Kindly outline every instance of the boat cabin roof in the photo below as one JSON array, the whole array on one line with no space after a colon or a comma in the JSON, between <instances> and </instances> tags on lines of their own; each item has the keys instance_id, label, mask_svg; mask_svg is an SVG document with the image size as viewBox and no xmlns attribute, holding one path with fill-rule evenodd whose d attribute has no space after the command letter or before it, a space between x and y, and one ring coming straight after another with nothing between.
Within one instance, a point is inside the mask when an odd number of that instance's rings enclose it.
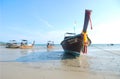
<instances>
[{"instance_id":1,"label":"boat cabin roof","mask_svg":"<svg viewBox=\"0 0 120 79\"><path fill-rule=\"evenodd\" d=\"M77 35L75 34L77 33L72 33L66 32L64 35L64 37L69 37Z\"/></svg>"},{"instance_id":2,"label":"boat cabin roof","mask_svg":"<svg viewBox=\"0 0 120 79\"><path fill-rule=\"evenodd\" d=\"M24 41L28 41L26 40L21 40Z\"/></svg>"},{"instance_id":3,"label":"boat cabin roof","mask_svg":"<svg viewBox=\"0 0 120 79\"><path fill-rule=\"evenodd\" d=\"M67 33L65 34L70 34L75 35L76 33L65 32Z\"/></svg>"}]
</instances>

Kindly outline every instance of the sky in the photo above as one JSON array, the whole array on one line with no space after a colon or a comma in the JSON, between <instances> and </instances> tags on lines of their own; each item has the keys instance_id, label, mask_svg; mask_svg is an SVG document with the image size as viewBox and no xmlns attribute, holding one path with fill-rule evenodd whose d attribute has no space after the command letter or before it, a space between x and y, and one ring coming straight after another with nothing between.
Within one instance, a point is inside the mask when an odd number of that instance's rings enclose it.
<instances>
[{"instance_id":1,"label":"sky","mask_svg":"<svg viewBox=\"0 0 120 79\"><path fill-rule=\"evenodd\" d=\"M75 32L78 34L82 32L82 31L84 20L85 9L93 10L92 11L91 16L93 29L91 31L90 26L90 24L89 24L87 32L89 37L92 41L93 44L109 44L111 43L120 44L120 0L0 0L0 41L6 42L13 39L19 41L23 39L25 39L29 41L33 41L34 40L39 44L43 44L50 40L55 42L56 44L60 44L60 43L64 38L64 33L69 32L74 32L74 25L75 27ZM74 24L75 20L76 22L76 27Z\"/></svg>"}]
</instances>

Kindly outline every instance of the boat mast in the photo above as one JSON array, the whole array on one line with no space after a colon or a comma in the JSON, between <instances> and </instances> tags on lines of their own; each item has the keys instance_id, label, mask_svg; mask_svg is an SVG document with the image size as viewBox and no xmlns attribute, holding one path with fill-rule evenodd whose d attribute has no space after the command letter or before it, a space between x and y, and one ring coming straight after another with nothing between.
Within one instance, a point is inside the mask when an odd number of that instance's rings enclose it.
<instances>
[{"instance_id":1,"label":"boat mast","mask_svg":"<svg viewBox=\"0 0 120 79\"><path fill-rule=\"evenodd\" d=\"M74 34L76 34L75 31L75 27L77 26L76 21L74 21Z\"/></svg>"},{"instance_id":2,"label":"boat mast","mask_svg":"<svg viewBox=\"0 0 120 79\"><path fill-rule=\"evenodd\" d=\"M87 31L88 24L90 19L91 11L92 10L85 10L85 16L84 23L83 32L86 33Z\"/></svg>"},{"instance_id":3,"label":"boat mast","mask_svg":"<svg viewBox=\"0 0 120 79\"><path fill-rule=\"evenodd\" d=\"M88 24L90 19L91 10L85 10L85 14L84 25L82 35L83 33L83 53L87 53L88 40L87 31Z\"/></svg>"}]
</instances>

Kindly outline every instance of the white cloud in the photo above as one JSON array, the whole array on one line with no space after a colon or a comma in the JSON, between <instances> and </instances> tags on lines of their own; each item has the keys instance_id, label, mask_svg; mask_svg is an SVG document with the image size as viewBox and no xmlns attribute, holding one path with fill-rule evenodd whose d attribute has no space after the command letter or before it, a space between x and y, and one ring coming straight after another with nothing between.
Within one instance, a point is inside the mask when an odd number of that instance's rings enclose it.
<instances>
[{"instance_id":1,"label":"white cloud","mask_svg":"<svg viewBox=\"0 0 120 79\"><path fill-rule=\"evenodd\" d=\"M51 28L55 27L46 20L42 19L41 19L39 20L47 26L47 27Z\"/></svg>"}]
</instances>

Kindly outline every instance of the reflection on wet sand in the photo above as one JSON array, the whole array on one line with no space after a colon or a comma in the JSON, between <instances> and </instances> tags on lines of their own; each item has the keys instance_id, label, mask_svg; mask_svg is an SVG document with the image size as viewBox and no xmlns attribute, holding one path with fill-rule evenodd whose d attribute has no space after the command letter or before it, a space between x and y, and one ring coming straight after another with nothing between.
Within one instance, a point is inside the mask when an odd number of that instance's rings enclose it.
<instances>
[{"instance_id":1,"label":"reflection on wet sand","mask_svg":"<svg viewBox=\"0 0 120 79\"><path fill-rule=\"evenodd\" d=\"M1 53L1 59L0 61L13 62L21 62L25 64L34 68L39 68L43 69L41 68L48 70L46 69L50 69L48 68L52 69L65 70L69 70L73 68L76 68L76 71L80 70L80 68L87 68L88 65L87 58L86 56L82 55L79 57L77 57L68 53L63 52L65 51L60 51L53 49L48 49L40 50L40 46L39 48L29 49L7 49L7 50L4 48L2 49L5 56L5 58ZM43 48L42 46L41 48Z\"/></svg>"},{"instance_id":2,"label":"reflection on wet sand","mask_svg":"<svg viewBox=\"0 0 120 79\"><path fill-rule=\"evenodd\" d=\"M20 51L20 52L22 56L25 55L26 55L34 51L35 50L23 49L21 50Z\"/></svg>"},{"instance_id":3,"label":"reflection on wet sand","mask_svg":"<svg viewBox=\"0 0 120 79\"><path fill-rule=\"evenodd\" d=\"M79 57L74 56L68 53L66 53L62 51L54 51L50 52L50 51L48 52L37 52L21 57L18 58L14 61L21 62L26 62L26 65L31 67L34 68L38 68L48 70L48 69L50 70L54 70L54 69L58 70L73 71L86 71L84 70L88 69L89 65L88 64L87 57L84 55L82 55Z\"/></svg>"},{"instance_id":4,"label":"reflection on wet sand","mask_svg":"<svg viewBox=\"0 0 120 79\"><path fill-rule=\"evenodd\" d=\"M63 57L61 61L62 66L64 70L69 71L75 71L80 72L78 71L82 72L88 69L89 67L88 61L87 60L87 56L83 55L82 55L78 57L74 56L70 54L65 53L64 52Z\"/></svg>"},{"instance_id":5,"label":"reflection on wet sand","mask_svg":"<svg viewBox=\"0 0 120 79\"><path fill-rule=\"evenodd\" d=\"M47 48L47 52L50 52L54 50L53 48Z\"/></svg>"},{"instance_id":6,"label":"reflection on wet sand","mask_svg":"<svg viewBox=\"0 0 120 79\"><path fill-rule=\"evenodd\" d=\"M64 53L61 58L61 61L63 65L67 66L76 67L80 67L80 61L81 63L80 57L77 57L68 53Z\"/></svg>"}]
</instances>

